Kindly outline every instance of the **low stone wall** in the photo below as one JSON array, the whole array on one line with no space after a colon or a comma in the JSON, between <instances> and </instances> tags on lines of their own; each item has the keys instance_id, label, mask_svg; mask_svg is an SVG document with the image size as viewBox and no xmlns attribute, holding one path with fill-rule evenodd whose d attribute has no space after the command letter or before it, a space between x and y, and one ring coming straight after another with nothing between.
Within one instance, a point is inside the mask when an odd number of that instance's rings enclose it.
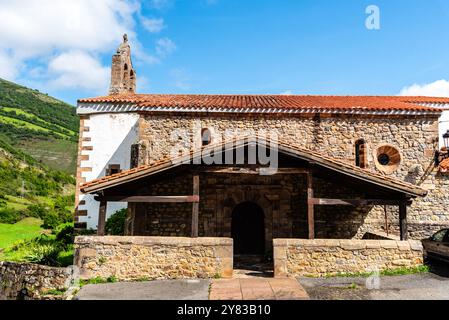
<instances>
[{"instance_id":1,"label":"low stone wall","mask_svg":"<svg viewBox=\"0 0 449 320\"><path fill-rule=\"evenodd\" d=\"M94 236L80 236L75 238L75 263L80 269L80 278L85 279L97 277L107 278L112 276L121 281L147 279L178 279L199 278L232 277L233 269L233 240L226 238L188 238L166 237L151 237L107 236L102 237Z\"/></svg>"},{"instance_id":2,"label":"low stone wall","mask_svg":"<svg viewBox=\"0 0 449 320\"><path fill-rule=\"evenodd\" d=\"M6 262L0 261L0 300L35 299L41 299L48 295L45 293L51 290L56 290L65 291L67 282L70 282L71 272L64 268L57 268L33 264Z\"/></svg>"},{"instance_id":3,"label":"low stone wall","mask_svg":"<svg viewBox=\"0 0 449 320\"><path fill-rule=\"evenodd\" d=\"M310 240L288 239L274 239L274 253L275 277L300 276L320 276L335 275L339 273L350 273L371 272L377 270L393 269L403 267L411 267L418 266L423 264L423 249L420 241L371 240Z\"/></svg>"}]
</instances>

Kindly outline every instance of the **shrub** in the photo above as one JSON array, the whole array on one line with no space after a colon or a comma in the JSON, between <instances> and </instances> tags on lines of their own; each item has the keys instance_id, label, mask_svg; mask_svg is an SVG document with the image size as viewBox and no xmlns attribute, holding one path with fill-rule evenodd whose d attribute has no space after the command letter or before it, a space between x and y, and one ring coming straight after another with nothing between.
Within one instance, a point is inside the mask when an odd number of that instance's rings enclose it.
<instances>
[{"instance_id":1,"label":"shrub","mask_svg":"<svg viewBox=\"0 0 449 320\"><path fill-rule=\"evenodd\" d=\"M54 232L56 235L56 241L60 242L62 245L66 246L72 244L73 244L74 238L74 223L70 222L69 223L65 223L60 225L55 228Z\"/></svg>"},{"instance_id":2,"label":"shrub","mask_svg":"<svg viewBox=\"0 0 449 320\"><path fill-rule=\"evenodd\" d=\"M116 212L106 221L105 230L106 234L111 235L124 235L125 219L126 221L127 213L127 209L121 209Z\"/></svg>"},{"instance_id":3,"label":"shrub","mask_svg":"<svg viewBox=\"0 0 449 320\"><path fill-rule=\"evenodd\" d=\"M78 229L80 230L76 230L76 235L85 236L96 235L97 233L97 231L93 229Z\"/></svg>"},{"instance_id":4,"label":"shrub","mask_svg":"<svg viewBox=\"0 0 449 320\"><path fill-rule=\"evenodd\" d=\"M63 207L56 206L52 208L52 207L45 206L41 204L31 205L27 207L27 216L39 218L44 221L42 227L45 229L55 229L58 225L66 223L73 221L73 218L71 212Z\"/></svg>"},{"instance_id":5,"label":"shrub","mask_svg":"<svg viewBox=\"0 0 449 320\"><path fill-rule=\"evenodd\" d=\"M38 218L43 220L46 215L47 215L48 210L49 209L44 206L40 204L35 204L37 205L31 205L27 207L27 210L28 216Z\"/></svg>"},{"instance_id":6,"label":"shrub","mask_svg":"<svg viewBox=\"0 0 449 320\"><path fill-rule=\"evenodd\" d=\"M43 223L42 228L47 229L52 229L59 225L62 221L60 221L60 220L57 213L53 211L50 211L46 213L44 217L42 217L43 221Z\"/></svg>"},{"instance_id":7,"label":"shrub","mask_svg":"<svg viewBox=\"0 0 449 320\"><path fill-rule=\"evenodd\" d=\"M4 195L0 194L0 207L6 207L7 203L6 198Z\"/></svg>"},{"instance_id":8,"label":"shrub","mask_svg":"<svg viewBox=\"0 0 449 320\"><path fill-rule=\"evenodd\" d=\"M25 257L26 260L32 263L48 265L49 266L59 266L58 259L58 255L60 251L60 246L56 243L54 244L38 244L30 248L30 251Z\"/></svg>"},{"instance_id":9,"label":"shrub","mask_svg":"<svg viewBox=\"0 0 449 320\"><path fill-rule=\"evenodd\" d=\"M0 211L0 223L14 224L15 223L23 219L25 216L22 212L14 209L8 208L1 208Z\"/></svg>"},{"instance_id":10,"label":"shrub","mask_svg":"<svg viewBox=\"0 0 449 320\"><path fill-rule=\"evenodd\" d=\"M72 265L74 261L74 250L73 245L70 245L65 251L61 251L58 253L57 260L59 266L62 267L66 267Z\"/></svg>"}]
</instances>

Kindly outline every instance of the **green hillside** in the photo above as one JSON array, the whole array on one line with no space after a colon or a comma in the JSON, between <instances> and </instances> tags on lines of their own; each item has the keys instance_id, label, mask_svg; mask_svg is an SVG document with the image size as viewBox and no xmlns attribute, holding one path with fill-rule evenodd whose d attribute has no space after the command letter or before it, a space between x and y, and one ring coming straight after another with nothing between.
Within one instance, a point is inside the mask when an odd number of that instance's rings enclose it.
<instances>
[{"instance_id":1,"label":"green hillside","mask_svg":"<svg viewBox=\"0 0 449 320\"><path fill-rule=\"evenodd\" d=\"M79 122L74 107L40 92L36 90L30 89L5 80L0 79L0 140L30 155L38 161L52 169L59 170L74 174L76 169L76 158Z\"/></svg>"},{"instance_id":2,"label":"green hillside","mask_svg":"<svg viewBox=\"0 0 449 320\"><path fill-rule=\"evenodd\" d=\"M72 216L74 199L76 160L79 121L74 107L34 90L0 79L0 223L13 224L24 218L31 217L41 220L45 228L52 228L61 223L72 221Z\"/></svg>"}]
</instances>

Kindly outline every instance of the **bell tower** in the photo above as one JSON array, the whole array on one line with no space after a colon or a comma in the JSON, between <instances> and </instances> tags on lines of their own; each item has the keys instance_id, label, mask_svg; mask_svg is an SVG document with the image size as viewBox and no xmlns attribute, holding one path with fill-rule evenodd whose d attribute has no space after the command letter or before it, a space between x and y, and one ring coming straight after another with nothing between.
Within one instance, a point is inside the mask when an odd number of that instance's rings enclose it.
<instances>
[{"instance_id":1,"label":"bell tower","mask_svg":"<svg viewBox=\"0 0 449 320\"><path fill-rule=\"evenodd\" d=\"M127 35L125 34L123 37L123 41L117 50L116 54L112 58L111 79L111 83L109 91L109 95L124 94L134 94L136 90L136 73L133 67L131 57L131 49L129 44Z\"/></svg>"}]
</instances>

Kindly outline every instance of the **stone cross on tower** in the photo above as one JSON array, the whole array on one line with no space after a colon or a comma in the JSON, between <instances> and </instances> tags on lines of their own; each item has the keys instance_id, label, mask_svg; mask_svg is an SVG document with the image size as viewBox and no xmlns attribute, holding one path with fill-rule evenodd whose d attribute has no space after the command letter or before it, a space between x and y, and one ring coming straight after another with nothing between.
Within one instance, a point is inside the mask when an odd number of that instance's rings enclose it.
<instances>
[{"instance_id":1,"label":"stone cross on tower","mask_svg":"<svg viewBox=\"0 0 449 320\"><path fill-rule=\"evenodd\" d=\"M123 94L134 94L136 90L136 73L133 67L131 57L131 49L129 44L127 35L125 34L123 37L123 41L117 50L117 52L112 58L111 79L111 83L109 93L110 95Z\"/></svg>"}]
</instances>

